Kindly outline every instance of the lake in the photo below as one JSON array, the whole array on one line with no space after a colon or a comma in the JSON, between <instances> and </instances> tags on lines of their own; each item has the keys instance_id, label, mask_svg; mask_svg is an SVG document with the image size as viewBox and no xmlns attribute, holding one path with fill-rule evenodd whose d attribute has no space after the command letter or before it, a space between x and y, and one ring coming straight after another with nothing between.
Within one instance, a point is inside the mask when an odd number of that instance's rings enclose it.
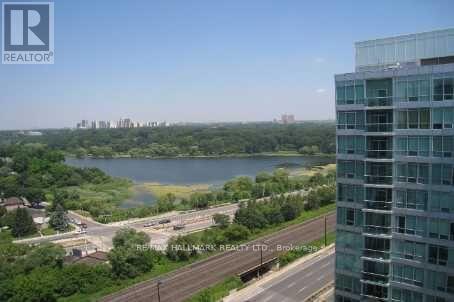
<instances>
[{"instance_id":1,"label":"lake","mask_svg":"<svg viewBox=\"0 0 454 302\"><path fill-rule=\"evenodd\" d=\"M107 159L80 159L68 158L66 161L67 164L78 167L95 167L100 169L109 175L117 177L128 178L137 183L146 183L151 182L155 183L181 185L204 184L219 186L225 182L237 176L247 176L254 177L258 172L265 171L272 171L277 168L281 167L294 168L307 167L334 162L334 158L324 157L282 156L260 156L256 157L238 157L216 158L180 158L158 159L139 159L129 158ZM139 204L150 204L156 200L150 193L140 192L130 200L126 201L125 206L136 206Z\"/></svg>"},{"instance_id":2,"label":"lake","mask_svg":"<svg viewBox=\"0 0 454 302\"><path fill-rule=\"evenodd\" d=\"M178 184L182 185L191 184L208 184L219 185L236 176L249 176L254 177L259 171L272 171L277 168L282 167L307 167L334 162L333 158L322 157L284 156L265 156L261 157L207 158L133 159L129 158L113 159L75 159L71 158L66 160L67 164L78 167L95 167L112 176L127 178L139 183L150 182L155 182L165 184Z\"/></svg>"}]
</instances>

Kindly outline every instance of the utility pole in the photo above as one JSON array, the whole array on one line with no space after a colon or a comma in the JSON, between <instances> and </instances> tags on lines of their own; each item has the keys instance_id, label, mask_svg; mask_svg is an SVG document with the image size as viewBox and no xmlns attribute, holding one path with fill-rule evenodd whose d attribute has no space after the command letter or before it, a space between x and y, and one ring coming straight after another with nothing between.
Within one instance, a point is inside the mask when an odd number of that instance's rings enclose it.
<instances>
[{"instance_id":1,"label":"utility pole","mask_svg":"<svg viewBox=\"0 0 454 302\"><path fill-rule=\"evenodd\" d=\"M157 285L158 302L162 301L160 299L160 286L162 283L162 281L158 280Z\"/></svg>"},{"instance_id":2,"label":"utility pole","mask_svg":"<svg viewBox=\"0 0 454 302\"><path fill-rule=\"evenodd\" d=\"M324 245L326 248L327 244L327 217L325 214L324 219Z\"/></svg>"}]
</instances>

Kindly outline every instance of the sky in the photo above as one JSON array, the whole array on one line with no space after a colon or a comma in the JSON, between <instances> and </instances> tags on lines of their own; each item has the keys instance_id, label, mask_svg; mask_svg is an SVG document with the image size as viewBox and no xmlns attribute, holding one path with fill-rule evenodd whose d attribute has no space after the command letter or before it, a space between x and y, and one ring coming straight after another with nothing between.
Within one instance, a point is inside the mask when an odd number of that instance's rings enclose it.
<instances>
[{"instance_id":1,"label":"sky","mask_svg":"<svg viewBox=\"0 0 454 302\"><path fill-rule=\"evenodd\" d=\"M270 121L284 113L291 113L299 120L334 119L334 74L354 71L354 42L396 35L454 27L454 0L384 0L378 1L330 0L297 1L283 0L127 0L57 0L55 4L55 65L0 65L0 129L24 129L74 127L79 120L116 120L122 117L129 117L137 121L200 122L229 121Z\"/></svg>"}]
</instances>

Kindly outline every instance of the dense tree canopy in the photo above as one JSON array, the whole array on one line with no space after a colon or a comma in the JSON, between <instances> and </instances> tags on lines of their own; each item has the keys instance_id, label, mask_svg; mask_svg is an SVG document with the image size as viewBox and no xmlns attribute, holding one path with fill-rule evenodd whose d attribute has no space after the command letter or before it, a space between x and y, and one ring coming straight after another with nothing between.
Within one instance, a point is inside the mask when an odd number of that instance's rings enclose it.
<instances>
[{"instance_id":1,"label":"dense tree canopy","mask_svg":"<svg viewBox=\"0 0 454 302\"><path fill-rule=\"evenodd\" d=\"M55 150L61 150L79 157L90 155L97 157L110 157L120 154L124 154L136 157L152 156L150 157L188 155L193 156L204 155L249 154L282 151L294 151L306 154L325 153L335 153L335 127L333 122L306 122L301 124L283 125L269 123L178 126L151 128L118 129L78 130L43 130L43 136L26 136L11 132L0 132L0 142L8 143L15 142L43 143Z\"/></svg>"}]
</instances>

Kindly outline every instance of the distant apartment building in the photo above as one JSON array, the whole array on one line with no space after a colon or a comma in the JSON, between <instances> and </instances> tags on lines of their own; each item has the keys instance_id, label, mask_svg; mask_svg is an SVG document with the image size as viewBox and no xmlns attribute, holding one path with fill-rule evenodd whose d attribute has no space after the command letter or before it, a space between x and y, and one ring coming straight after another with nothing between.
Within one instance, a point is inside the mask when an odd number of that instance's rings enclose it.
<instances>
[{"instance_id":1,"label":"distant apartment building","mask_svg":"<svg viewBox=\"0 0 454 302\"><path fill-rule=\"evenodd\" d=\"M280 123L285 124L291 124L295 123L295 118L293 114L284 114L280 116L282 117L281 118Z\"/></svg>"},{"instance_id":2,"label":"distant apartment building","mask_svg":"<svg viewBox=\"0 0 454 302\"><path fill-rule=\"evenodd\" d=\"M83 120L75 125L77 129L101 129L124 128L132 128L155 127L162 127L169 126L169 124L165 122L136 122L128 118L123 118L117 121L101 121L103 120L97 121L95 120L90 122L87 120Z\"/></svg>"},{"instance_id":3,"label":"distant apartment building","mask_svg":"<svg viewBox=\"0 0 454 302\"><path fill-rule=\"evenodd\" d=\"M336 241L335 302L368 301L388 301L447 302L454 301L454 57L454 29L449 29L367 41L356 43L356 72L335 75L337 124L337 234Z\"/></svg>"}]
</instances>

